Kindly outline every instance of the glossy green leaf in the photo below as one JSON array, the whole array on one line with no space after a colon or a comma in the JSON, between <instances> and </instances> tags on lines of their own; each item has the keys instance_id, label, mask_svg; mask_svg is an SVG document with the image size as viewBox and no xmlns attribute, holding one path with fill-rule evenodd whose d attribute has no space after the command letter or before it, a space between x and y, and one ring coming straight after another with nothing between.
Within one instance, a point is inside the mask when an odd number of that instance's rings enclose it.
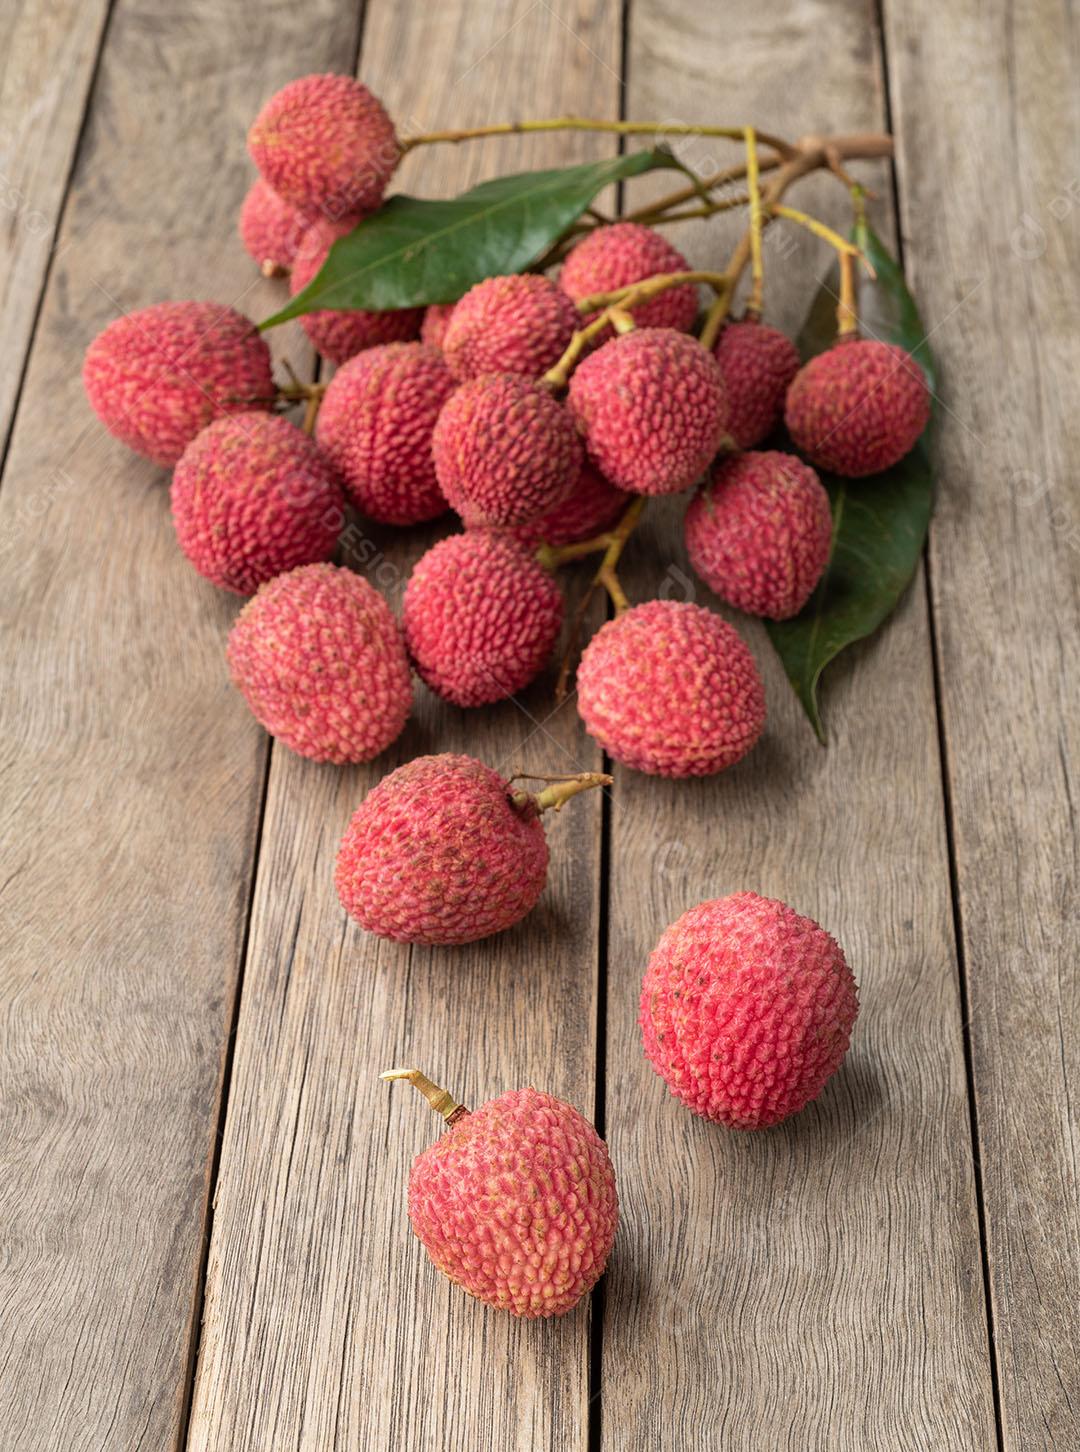
<instances>
[{"instance_id":1,"label":"glossy green leaf","mask_svg":"<svg viewBox=\"0 0 1080 1452\"><path fill-rule=\"evenodd\" d=\"M928 430L912 453L885 473L854 481L822 474L833 508L833 547L824 576L802 612L792 620L767 623L769 637L820 740L826 740L817 693L823 670L845 647L872 634L892 612L917 569L934 501ZM923 325L899 267L867 222L858 223L854 238L869 258L878 276L859 281L859 313L864 334L903 346L916 357L934 388L935 372ZM822 351L835 341L838 276L835 267L816 296L798 343L804 359Z\"/></svg>"},{"instance_id":2,"label":"glossy green leaf","mask_svg":"<svg viewBox=\"0 0 1080 1452\"><path fill-rule=\"evenodd\" d=\"M607 185L656 169L685 169L669 151L657 149L559 169L516 174L490 180L451 200L433 201L402 195L390 197L379 210L334 244L319 274L289 304L261 325L265 329L304 313L322 309L399 309L455 301L485 277L521 271L540 258Z\"/></svg>"}]
</instances>

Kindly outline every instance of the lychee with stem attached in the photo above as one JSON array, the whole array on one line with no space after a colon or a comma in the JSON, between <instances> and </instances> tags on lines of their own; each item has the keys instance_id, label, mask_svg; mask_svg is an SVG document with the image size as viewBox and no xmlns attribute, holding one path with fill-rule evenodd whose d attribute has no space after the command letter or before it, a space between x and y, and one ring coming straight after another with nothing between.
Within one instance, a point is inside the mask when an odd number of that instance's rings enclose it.
<instances>
[{"instance_id":1,"label":"lychee with stem attached","mask_svg":"<svg viewBox=\"0 0 1080 1452\"><path fill-rule=\"evenodd\" d=\"M465 755L442 754L415 758L388 775L368 795L352 817L339 848L334 881L344 910L365 930L393 941L433 945L466 944L510 928L531 911L545 886L549 857L541 812L560 807L578 792L610 783L610 778L592 772L556 780L536 794L518 787L482 763Z\"/></svg>"},{"instance_id":2,"label":"lychee with stem attached","mask_svg":"<svg viewBox=\"0 0 1080 1452\"><path fill-rule=\"evenodd\" d=\"M785 422L794 444L819 468L845 477L860 478L891 468L914 447L929 422L931 397L925 374L910 353L898 346L851 336L811 359L798 373L787 392Z\"/></svg>"},{"instance_id":3,"label":"lychee with stem attached","mask_svg":"<svg viewBox=\"0 0 1080 1452\"><path fill-rule=\"evenodd\" d=\"M419 334L423 311L417 308L375 311L349 308L345 309L324 309L302 314L300 321L317 352L331 362L342 363L363 350L380 344L415 339ZM290 294L295 297L316 277L335 242L355 229L356 219L335 222L325 218L316 222L304 233L296 253L290 277Z\"/></svg>"},{"instance_id":4,"label":"lychee with stem attached","mask_svg":"<svg viewBox=\"0 0 1080 1452\"><path fill-rule=\"evenodd\" d=\"M441 343L450 369L460 381L493 372L515 373L530 378L539 378L560 359L579 323L577 311L567 295L541 274L522 274L487 278L470 289L455 306Z\"/></svg>"},{"instance_id":5,"label":"lychee with stem attached","mask_svg":"<svg viewBox=\"0 0 1080 1452\"><path fill-rule=\"evenodd\" d=\"M439 413L456 386L440 352L421 343L390 343L369 349L346 362L330 381L322 401L316 427L317 441L338 471L350 498L367 517L383 523L409 525L433 519L447 510L448 504L437 483L431 440Z\"/></svg>"},{"instance_id":6,"label":"lychee with stem attached","mask_svg":"<svg viewBox=\"0 0 1080 1452\"><path fill-rule=\"evenodd\" d=\"M435 1266L469 1294L494 1307L528 1319L568 1313L590 1291L603 1272L615 1237L619 1215L616 1182L606 1146L591 1124L570 1104L531 1088L509 1091L470 1112L417 1069L389 1069L381 1078L410 1081L449 1126L441 1139L415 1159L409 1176L408 1209L413 1229Z\"/></svg>"},{"instance_id":7,"label":"lychee with stem attached","mask_svg":"<svg viewBox=\"0 0 1080 1452\"><path fill-rule=\"evenodd\" d=\"M265 104L248 132L248 150L263 177L280 197L306 213L321 213L333 219L378 207L402 153L391 120L377 98L352 76L319 73L294 80L275 93Z\"/></svg>"},{"instance_id":8,"label":"lychee with stem attached","mask_svg":"<svg viewBox=\"0 0 1080 1452\"><path fill-rule=\"evenodd\" d=\"M727 603L749 613L779 621L797 615L814 590L829 560L833 523L828 495L815 471L793 455L777 451L738 453L718 463L690 504L685 517L685 536L690 562L700 578Z\"/></svg>"},{"instance_id":9,"label":"lychee with stem attached","mask_svg":"<svg viewBox=\"0 0 1080 1452\"><path fill-rule=\"evenodd\" d=\"M649 495L668 494L689 488L708 467L725 436L728 422L728 406L722 374L714 357L694 337L668 328L637 329L611 340L580 362L571 377L566 405L584 439L590 459L614 485L630 492Z\"/></svg>"},{"instance_id":10,"label":"lychee with stem attached","mask_svg":"<svg viewBox=\"0 0 1080 1452\"><path fill-rule=\"evenodd\" d=\"M176 465L171 488L172 514L180 547L199 573L218 587L243 595L251 595L261 584L297 566L330 559L344 521L344 498L333 465L316 443L284 417L263 413L246 413L215 420L190 443Z\"/></svg>"},{"instance_id":11,"label":"lychee with stem attached","mask_svg":"<svg viewBox=\"0 0 1080 1452\"><path fill-rule=\"evenodd\" d=\"M366 580L348 570L326 563L299 567L266 583L240 612L229 636L227 654L232 677L259 722L273 736L295 752L314 761L341 764L371 760L393 742L402 731L411 708L412 682L401 631L387 602Z\"/></svg>"},{"instance_id":12,"label":"lychee with stem attached","mask_svg":"<svg viewBox=\"0 0 1080 1452\"><path fill-rule=\"evenodd\" d=\"M559 634L563 616L563 595L558 585L521 542L492 531L471 531L439 541L418 562L404 590L403 623L408 650L419 675L435 693L458 706L473 707L507 698L526 687L547 663Z\"/></svg>"},{"instance_id":13,"label":"lychee with stem attached","mask_svg":"<svg viewBox=\"0 0 1080 1452\"><path fill-rule=\"evenodd\" d=\"M783 416L786 393L800 366L799 354L793 342L782 331L752 319L726 324L722 330L713 350L723 376L729 404L728 432L739 449L751 449L766 438L779 424Z\"/></svg>"},{"instance_id":14,"label":"lychee with stem attached","mask_svg":"<svg viewBox=\"0 0 1080 1452\"><path fill-rule=\"evenodd\" d=\"M260 177L252 184L241 207L238 224L241 241L265 277L285 276L291 269L302 237L313 221L282 198Z\"/></svg>"},{"instance_id":15,"label":"lychee with stem attached","mask_svg":"<svg viewBox=\"0 0 1080 1452\"><path fill-rule=\"evenodd\" d=\"M570 494L551 509L530 523L516 527L510 532L523 543L535 547L542 543L555 548L591 538L607 529L623 514L633 497L610 483L586 460Z\"/></svg>"},{"instance_id":16,"label":"lychee with stem attached","mask_svg":"<svg viewBox=\"0 0 1080 1452\"><path fill-rule=\"evenodd\" d=\"M430 346L441 348L449 322L455 307L455 303L431 304L425 309L420 332L421 341Z\"/></svg>"},{"instance_id":17,"label":"lychee with stem attached","mask_svg":"<svg viewBox=\"0 0 1080 1452\"><path fill-rule=\"evenodd\" d=\"M438 484L451 505L469 526L516 526L540 517L568 496L580 474L583 450L568 413L546 388L516 374L487 374L464 384L451 396L440 413L432 441Z\"/></svg>"},{"instance_id":18,"label":"lychee with stem attached","mask_svg":"<svg viewBox=\"0 0 1080 1452\"><path fill-rule=\"evenodd\" d=\"M187 302L158 303L114 320L90 344L83 363L83 384L91 406L109 432L130 448L162 466L174 465L192 439L208 424L223 415L272 407L276 397L269 350L252 321L232 309L213 303Z\"/></svg>"},{"instance_id":19,"label":"lychee with stem attached","mask_svg":"<svg viewBox=\"0 0 1080 1452\"><path fill-rule=\"evenodd\" d=\"M760 737L765 721L764 689L754 659L735 630L714 613L692 603L654 600L630 608L602 627L585 648L577 673L578 709L587 731L616 761L639 771L674 778L709 775L721 771L744 757Z\"/></svg>"},{"instance_id":20,"label":"lychee with stem attached","mask_svg":"<svg viewBox=\"0 0 1080 1452\"><path fill-rule=\"evenodd\" d=\"M662 234L643 224L626 221L596 228L570 251L559 275L559 286L577 303L589 297L616 291L654 276L689 270L688 261ZM686 332L692 328L698 311L697 289L693 284L682 284L667 289L631 309L637 327L664 327ZM582 321L591 321L597 314L591 314Z\"/></svg>"},{"instance_id":21,"label":"lychee with stem attached","mask_svg":"<svg viewBox=\"0 0 1080 1452\"><path fill-rule=\"evenodd\" d=\"M783 903L747 891L692 907L664 932L649 960L641 990L640 1021L646 1055L673 1093L696 1114L736 1129L761 1129L781 1122L816 1098L845 1056L858 1010L857 986L840 946L823 928Z\"/></svg>"}]
</instances>

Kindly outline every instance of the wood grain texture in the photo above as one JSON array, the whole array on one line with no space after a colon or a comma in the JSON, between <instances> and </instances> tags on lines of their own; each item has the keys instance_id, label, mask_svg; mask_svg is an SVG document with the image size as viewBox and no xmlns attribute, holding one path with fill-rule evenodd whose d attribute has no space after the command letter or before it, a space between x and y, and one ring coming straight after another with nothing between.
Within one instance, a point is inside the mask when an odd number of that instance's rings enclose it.
<instances>
[{"instance_id":1,"label":"wood grain texture","mask_svg":"<svg viewBox=\"0 0 1080 1452\"><path fill-rule=\"evenodd\" d=\"M1071 9L1042 0L1024 7L964 2L942 11L920 1L886 7L907 262L931 321L943 379L939 503L931 537L931 570L969 1013L980 1156L1005 1447L1025 1450L1080 1446L1080 1185L1077 1174L1080 1065L1076 782L1080 735L1075 707L1080 635L1080 513L1075 484L1080 432L1073 394L1080 357L1078 126L1075 82L1079 43Z\"/></svg>"},{"instance_id":2,"label":"wood grain texture","mask_svg":"<svg viewBox=\"0 0 1080 1452\"><path fill-rule=\"evenodd\" d=\"M738 620L764 669L770 714L766 735L749 759L717 778L693 783L650 781L620 770L613 795L606 1119L625 1213L606 1287L602 1361L602 1446L682 1449L699 1443L733 1452L862 1452L878 1448L966 1452L994 1445L994 1427L926 606L920 578L883 634L830 668L822 695L831 744L820 750L759 628ZM860 985L861 1011L848 1061L817 1102L783 1127L750 1136L729 1132L689 1115L643 1058L636 1018L644 962L663 928L694 903L746 887L782 899L824 924L843 944ZM748 120L781 132L876 129L884 123L877 37L862 3L799 3L777 11L741 1L725 7L722 28L705 10L665 0L635 0L630 16L629 115L738 123ZM689 574L676 507L654 511L627 574L631 592L716 602ZM829 260L814 244L788 251L778 230L766 245L766 315L794 331ZM677 234L698 265L720 266L737 233L735 223ZM792 196L844 226L844 191L823 177ZM887 195L888 175L859 168Z\"/></svg>"},{"instance_id":3,"label":"wood grain texture","mask_svg":"<svg viewBox=\"0 0 1080 1452\"><path fill-rule=\"evenodd\" d=\"M441 1132L439 1122L410 1088L378 1083L380 1069L415 1062L468 1103L477 1104L508 1088L534 1083L592 1112L595 1087L597 949L601 803L596 793L578 800L548 827L553 863L542 904L516 930L479 944L449 951L381 943L347 922L331 882L338 841L352 811L372 785L400 762L427 751L464 750L508 774L596 768L599 755L581 732L571 704L553 714L550 678L503 707L467 713L438 703L418 686L415 718L395 748L368 768L343 771L312 766L275 747L218 1187L189 1448L258 1452L270 1446L306 1449L584 1449L587 1433L589 1305L554 1323L521 1323L472 1301L435 1271L409 1229L405 1198L409 1162ZM611 3L533 5L524 0L479 6L450 0L434 9L375 0L368 8L360 74L384 99L404 132L571 110L617 115L618 7ZM397 183L404 190L449 195L484 175L611 154L611 138L510 139L411 155ZM396 599L409 566L437 533L403 535L365 525L349 538L346 559Z\"/></svg>"},{"instance_id":4,"label":"wood grain texture","mask_svg":"<svg viewBox=\"0 0 1080 1452\"><path fill-rule=\"evenodd\" d=\"M0 994L6 1007L0 1040L0 1225L0 1445L23 1452L162 1449L175 1445L186 1395L222 1071L245 925L266 746L228 682L222 643L236 605L197 578L176 547L169 518L166 475L111 441L89 413L78 374L88 340L119 311L168 297L212 295L255 313L270 304L235 236L235 217L248 179L243 128L262 97L294 71L354 54L355 17L335 5L252 10L239 4L148 5L121 0L112 18L0 491L0 554L4 664Z\"/></svg>"},{"instance_id":5,"label":"wood grain texture","mask_svg":"<svg viewBox=\"0 0 1080 1452\"><path fill-rule=\"evenodd\" d=\"M110 0L9 0L0 12L0 326L5 343L0 358L0 449L6 441L51 254Z\"/></svg>"}]
</instances>

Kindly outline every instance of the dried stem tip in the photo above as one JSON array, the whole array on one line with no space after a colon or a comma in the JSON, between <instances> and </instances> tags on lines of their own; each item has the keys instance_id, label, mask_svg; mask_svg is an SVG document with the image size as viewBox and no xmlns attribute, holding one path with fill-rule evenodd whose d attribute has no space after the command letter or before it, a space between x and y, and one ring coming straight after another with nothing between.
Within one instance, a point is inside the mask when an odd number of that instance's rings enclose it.
<instances>
[{"instance_id":1,"label":"dried stem tip","mask_svg":"<svg viewBox=\"0 0 1080 1452\"><path fill-rule=\"evenodd\" d=\"M521 809L531 802L539 812L554 808L556 812L560 811L565 803L578 793L597 787L613 785L613 777L600 773L578 773L564 778L530 778L525 774L519 774L519 778L549 780L551 784L538 793L520 791L512 794L511 801L516 808Z\"/></svg>"},{"instance_id":2,"label":"dried stem tip","mask_svg":"<svg viewBox=\"0 0 1080 1452\"><path fill-rule=\"evenodd\" d=\"M448 1124L453 1124L460 1117L468 1112L463 1105L454 1101L448 1092L440 1088L417 1068L400 1068L385 1071L378 1076L384 1081L407 1080L424 1096L431 1108L440 1114Z\"/></svg>"}]
</instances>

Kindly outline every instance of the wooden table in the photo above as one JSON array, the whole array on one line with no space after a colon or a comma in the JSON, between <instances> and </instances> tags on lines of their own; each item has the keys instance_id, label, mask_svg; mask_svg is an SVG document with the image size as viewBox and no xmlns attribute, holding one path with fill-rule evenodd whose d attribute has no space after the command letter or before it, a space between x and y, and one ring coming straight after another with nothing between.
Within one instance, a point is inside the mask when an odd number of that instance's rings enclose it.
<instances>
[{"instance_id":1,"label":"wooden table","mask_svg":"<svg viewBox=\"0 0 1080 1452\"><path fill-rule=\"evenodd\" d=\"M2 174L0 424L6 446L0 505L4 653L0 1254L0 1445L8 1452L336 1449L933 1449L1071 1449L1080 1445L1076 818L1080 344L1077 35L1068 7L1045 0L887 0L883 26L862 0L632 0L350 1L245 6L238 0L12 0L0 18ZM210 296L265 317L281 287L256 280L233 229L250 172L243 132L264 96L295 74L356 67L407 131L564 112L813 131L895 127L897 172L866 166L880 228L897 238L941 364L939 497L926 564L887 629L832 669L824 693L831 745L818 748L759 631L746 628L767 675L770 727L750 759L719 778L679 785L618 771L610 798L591 793L553 826L553 875L542 905L515 933L452 953L375 942L347 923L332 891L332 857L349 812L384 771L423 750L464 749L510 771L599 767L571 703L553 710L550 679L503 708L467 715L423 698L403 740L371 768L335 771L272 748L228 683L221 646L237 604L200 581L174 546L164 475L104 435L84 403L78 368L87 341L117 312L169 297ZM728 1134L685 1113L642 1058L635 1021L640 972L661 929L694 902L746 886L786 899L837 934L856 969L864 1005L848 1062L815 1106L766 1135ZM593 1301L555 1323L521 1324L472 1302L433 1271L408 1229L403 1196L409 1161L438 1131L418 1099L374 1077L399 1061L416 1061L472 1103L525 1083L552 1090L597 1117L612 1147L624 1212L614 1260ZM562 135L419 151L402 170L402 188L445 195L487 174L611 154L612 138ZM633 551L628 583L637 596L693 589L673 516L660 511ZM801 241L796 257L769 273L769 315L794 329L825 257ZM430 537L354 536L355 560L392 594ZM734 223L679 233L695 260L717 266ZM799 197L842 225L843 191L819 177ZM704 170L725 143L697 142L686 155ZM275 345L310 367L296 328Z\"/></svg>"}]
</instances>

